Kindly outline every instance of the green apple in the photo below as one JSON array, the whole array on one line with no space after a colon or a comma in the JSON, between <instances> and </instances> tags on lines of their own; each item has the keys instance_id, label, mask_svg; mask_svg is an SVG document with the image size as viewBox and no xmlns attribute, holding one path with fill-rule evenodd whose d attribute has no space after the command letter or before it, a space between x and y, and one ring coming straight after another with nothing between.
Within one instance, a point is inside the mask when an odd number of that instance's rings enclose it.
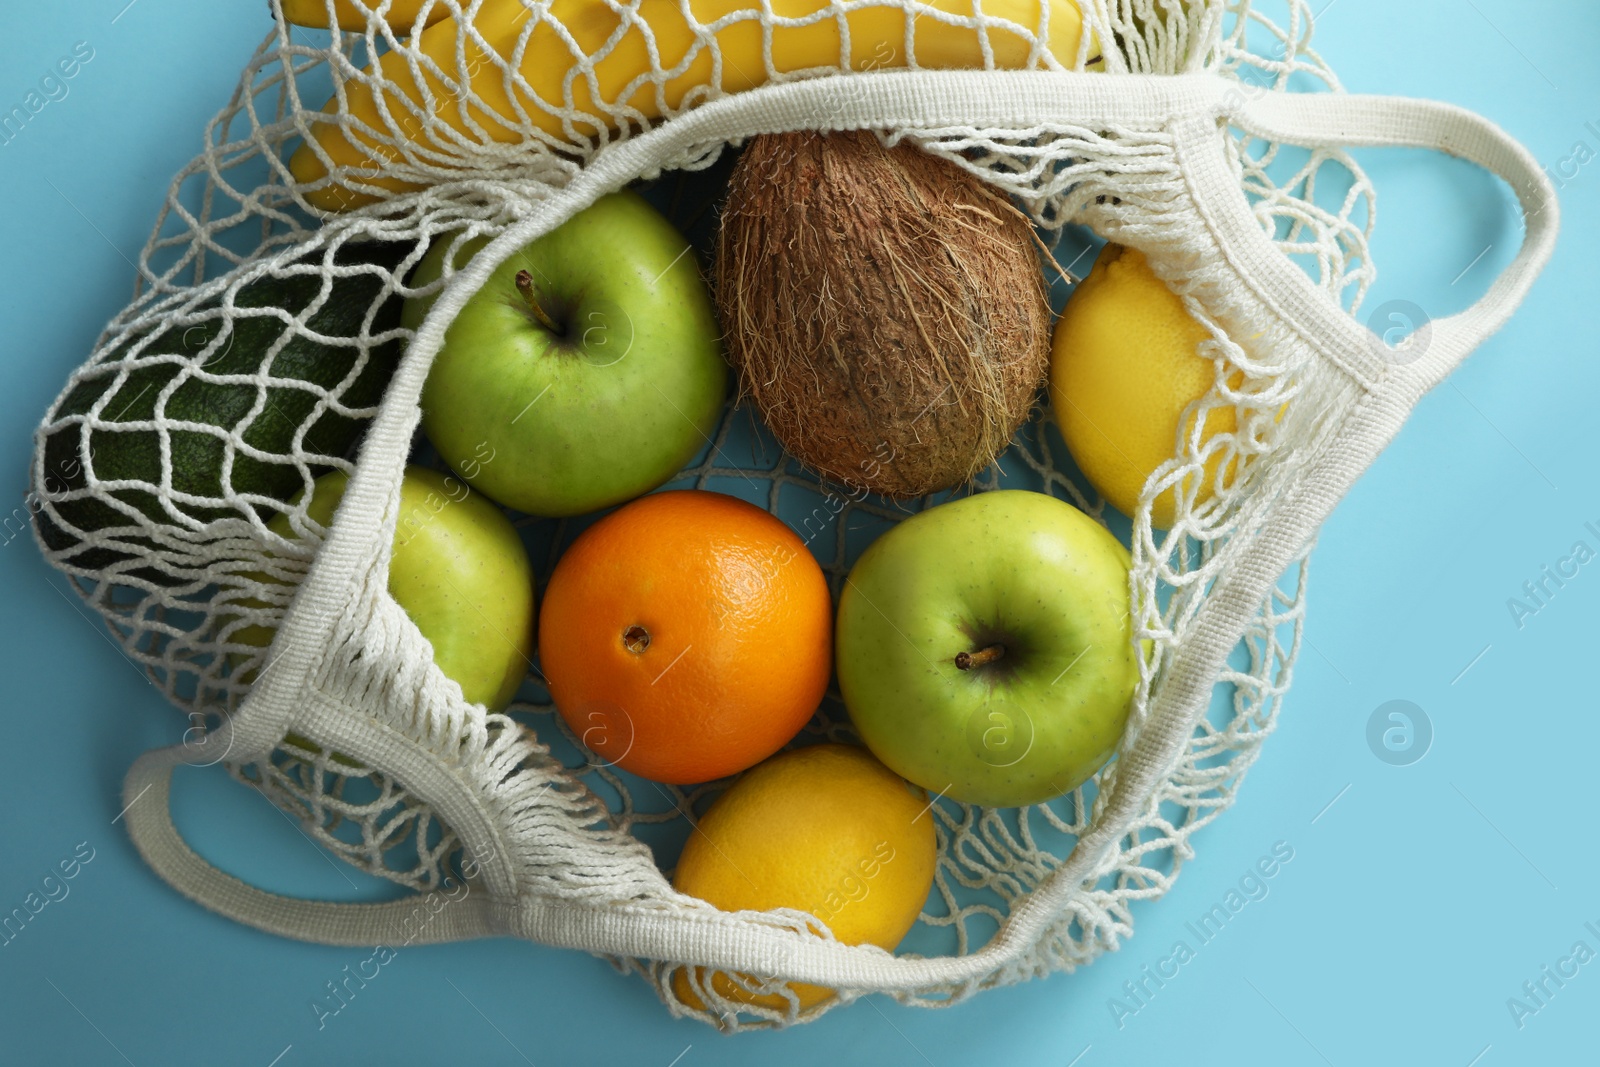
<instances>
[{"instance_id":1,"label":"green apple","mask_svg":"<svg viewBox=\"0 0 1600 1067\"><path fill-rule=\"evenodd\" d=\"M890 768L924 789L969 803L1003 808L1040 802L1080 786L1112 756L1122 734L1139 674L1130 608L1128 553L1107 530L1070 505L1040 492L992 491L944 504L907 519L872 543L849 574L839 602L835 658L843 699L864 743Z\"/></svg>"},{"instance_id":2,"label":"green apple","mask_svg":"<svg viewBox=\"0 0 1600 1067\"><path fill-rule=\"evenodd\" d=\"M721 352L719 327L699 267L682 234L638 195L623 191L606 197L506 259L451 323L422 393L423 423L428 437L444 459L474 487L516 510L544 516L572 516L641 496L673 477L714 432L726 397L728 370ZM440 277L452 240L440 239L419 265L410 284L423 287ZM420 324L433 298L408 300L402 320L413 329ZM459 243L453 255L458 270L488 242L483 238Z\"/></svg>"},{"instance_id":3,"label":"green apple","mask_svg":"<svg viewBox=\"0 0 1600 1067\"><path fill-rule=\"evenodd\" d=\"M404 473L388 580L388 590L432 645L434 660L444 674L459 684L466 700L498 712L511 701L532 658L534 618L533 581L527 553L513 525L494 504L455 478L412 465ZM317 479L305 509L309 519L329 527L349 481L344 472L335 470ZM274 632L265 626L243 627L230 639L243 645L266 645ZM279 514L268 525L285 538L295 538L286 515Z\"/></svg>"}]
</instances>

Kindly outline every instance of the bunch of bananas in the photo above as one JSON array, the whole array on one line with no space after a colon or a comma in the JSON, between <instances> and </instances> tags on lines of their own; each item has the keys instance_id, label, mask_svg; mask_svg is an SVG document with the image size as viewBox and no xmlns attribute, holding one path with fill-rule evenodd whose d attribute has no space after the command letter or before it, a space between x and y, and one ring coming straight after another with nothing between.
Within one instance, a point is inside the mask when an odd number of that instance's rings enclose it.
<instances>
[{"instance_id":1,"label":"bunch of bananas","mask_svg":"<svg viewBox=\"0 0 1600 1067\"><path fill-rule=\"evenodd\" d=\"M296 25L361 31L384 22L410 45L384 54L366 73L377 78L351 81L322 111L354 121L317 123L289 163L309 202L327 211L349 210L380 199L375 193L329 181L329 166L360 172L362 186L401 194L418 186L382 172L401 157L400 140L448 167L463 144L520 143L530 123L556 147L580 148L619 125L618 116L645 124L705 97L755 88L776 75L819 69L887 70L908 65L908 45L918 67L941 69L1022 68L1042 65L1040 44L1063 68L1077 65L1083 22L1076 0L920 0L915 6L888 1L829 15L833 0L769 0L776 24L764 27L760 0L547 0L531 6L523 0L485 0L471 17L472 33L464 33L446 5L432 0L280 0L284 17ZM507 76L514 67L522 83Z\"/></svg>"}]
</instances>

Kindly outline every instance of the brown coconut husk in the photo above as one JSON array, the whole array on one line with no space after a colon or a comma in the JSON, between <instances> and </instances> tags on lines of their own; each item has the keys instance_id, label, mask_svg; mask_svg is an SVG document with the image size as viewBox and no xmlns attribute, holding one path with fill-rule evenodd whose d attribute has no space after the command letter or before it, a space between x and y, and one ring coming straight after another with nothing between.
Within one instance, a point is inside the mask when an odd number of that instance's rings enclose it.
<instances>
[{"instance_id":1,"label":"brown coconut husk","mask_svg":"<svg viewBox=\"0 0 1600 1067\"><path fill-rule=\"evenodd\" d=\"M1028 415L1047 370L1051 328L1047 289L1030 222L1005 196L962 168L905 142L887 150L872 132L761 135L750 141L733 172L719 237L715 287L730 360L738 371L742 389L788 452L835 483L898 497L916 497L962 484L993 462Z\"/></svg>"}]
</instances>

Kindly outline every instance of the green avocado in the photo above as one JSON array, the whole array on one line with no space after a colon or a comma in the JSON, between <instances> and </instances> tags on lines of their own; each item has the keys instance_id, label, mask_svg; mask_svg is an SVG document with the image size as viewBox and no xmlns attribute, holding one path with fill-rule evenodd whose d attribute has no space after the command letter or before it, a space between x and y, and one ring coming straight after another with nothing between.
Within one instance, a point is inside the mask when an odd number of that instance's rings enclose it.
<instances>
[{"instance_id":1,"label":"green avocado","mask_svg":"<svg viewBox=\"0 0 1600 1067\"><path fill-rule=\"evenodd\" d=\"M351 242L337 251L335 265L375 268L332 278L326 296L300 327L289 325L323 296L324 279L319 271L264 277L243 285L234 296L231 325L218 304L199 310L199 323L162 325L124 338L80 379L47 416L43 448L43 484L35 485L35 522L42 542L55 553L71 552L82 540L67 524L86 533L113 527L183 524L179 516L204 523L289 501L306 486L294 462L297 452L316 476L329 468L318 459L346 457L368 420L329 410L324 399L332 393L346 410L376 407L404 350L399 338L370 346L363 364L357 347L317 339L382 335L399 329L402 299L382 293L410 248L399 242ZM141 538L124 535L117 540L132 551L103 547L85 550L65 562L96 571L139 554ZM86 487L90 469L99 480L140 483L71 498ZM163 437L170 456L172 479L167 507L161 500ZM94 425L69 419L89 413L104 398ZM141 423L154 419L159 405L165 432ZM228 433L235 432L247 448L230 448ZM240 504L225 505L225 480ZM318 265L322 252L296 262ZM132 514L107 502L108 496L132 509Z\"/></svg>"}]
</instances>

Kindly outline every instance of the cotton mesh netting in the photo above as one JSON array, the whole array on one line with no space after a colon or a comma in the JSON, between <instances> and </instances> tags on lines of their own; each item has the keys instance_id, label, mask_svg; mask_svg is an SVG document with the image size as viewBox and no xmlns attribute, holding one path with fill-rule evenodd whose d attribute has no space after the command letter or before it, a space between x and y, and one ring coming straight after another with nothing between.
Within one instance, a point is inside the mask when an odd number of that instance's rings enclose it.
<instances>
[{"instance_id":1,"label":"cotton mesh netting","mask_svg":"<svg viewBox=\"0 0 1600 1067\"><path fill-rule=\"evenodd\" d=\"M149 678L192 722L185 741L203 747L209 723L236 710L267 662L267 645L324 533L294 501L324 470L352 470L360 436L410 335L397 317L408 274L432 242L498 234L539 206L601 151L719 95L728 84L831 75L842 95L881 66L912 66L945 35L966 34L985 66L1165 73L1205 69L1232 75L1241 95L1339 86L1309 43L1312 19L1304 0L1283 0L1268 18L1247 0L1184 4L1168 0L1086 2L1079 53L1057 58L1047 47L1051 6L990 3L961 15L937 5L846 0L804 11L773 1L752 8L647 0L632 4L557 1L523 9L510 36L463 32L443 63L410 49L380 18L327 40L281 23L252 57L236 93L207 130L205 150L178 175L140 262L137 295L71 379L39 429L31 496L41 545ZM1062 120L1034 129L971 128L952 113L949 125L885 130L969 169L1013 196L1058 251L1089 233L1143 248L1212 336L1200 351L1216 365L1216 387L1196 405L1179 456L1156 473L1131 524L1108 510L1076 472L1044 404L997 466L959 492L1036 487L1071 501L1132 544L1134 615L1146 644L1127 736L1137 737L1163 673L1239 539L1294 471L1284 460L1290 401L1331 410L1339 399L1300 352L1254 336L1184 253L1188 221L1169 210L1182 179L1169 133ZM1192 853L1191 836L1225 810L1274 722L1298 648L1306 582L1304 560L1259 608L1176 769L1148 800L1141 817L1021 959L962 985L898 991L905 1002L948 1004L979 989L1084 964L1132 933L1132 903L1162 896ZM602 852L644 840L668 869L692 822L727 783L681 788L642 781L598 761L551 710L534 663L519 700L505 716L473 711L466 757L546 786L528 801L522 834L551 827ZM1117 761L1079 789L1048 804L1000 811L936 799L939 862L933 896L905 950L963 955L980 949L1098 818ZM269 759L227 764L349 864L421 891L455 876L459 840L385 769L359 767L305 738L287 737ZM1375 211L1371 186L1345 153L1262 143L1236 131L1228 150L1264 231L1353 314L1373 277L1366 245ZM670 485L727 491L765 505L796 528L821 562L835 591L871 534L951 494L900 504L822 484L781 451L750 411L731 406L701 456ZM427 102L348 127L383 159L366 177L347 169L298 185L286 162L328 98L371 90L366 56L387 52L448 101L469 100L459 124L426 121ZM617 965L646 977L674 1008L735 1028L794 1022L800 1006L782 980L736 975L740 986L784 997L785 1008L732 1003L690 974L705 1009L683 1005L672 981L682 965L623 958ZM828 24L852 71L793 67L782 35ZM575 530L570 523L517 517L541 583ZM725 167L724 142L698 144L637 176L661 184ZM913 13L901 37L862 60L859 15ZM854 739L835 689L797 742ZM565 75L533 85L504 57L554 47ZM1172 530L1151 529L1149 500L1172 487L1179 502ZM316 210L327 190L380 202L346 215ZM702 174L700 214L680 212L679 223L706 225L716 193ZM515 114L485 109L486 64ZM458 24L498 5L438 3ZM1213 409L1231 412L1231 432L1200 433ZM778 912L768 922L815 930L814 918ZM593 17L569 29L558 16L583 10ZM1197 488L1209 478L1216 492L1197 506ZM649 890L611 886L617 900ZM567 892L557 871L547 891Z\"/></svg>"}]
</instances>

